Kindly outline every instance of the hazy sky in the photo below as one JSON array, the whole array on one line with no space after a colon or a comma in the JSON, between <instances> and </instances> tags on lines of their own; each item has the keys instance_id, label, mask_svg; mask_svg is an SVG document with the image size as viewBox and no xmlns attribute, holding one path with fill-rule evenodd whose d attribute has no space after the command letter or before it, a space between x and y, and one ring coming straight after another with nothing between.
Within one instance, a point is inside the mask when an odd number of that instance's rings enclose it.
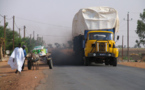
<instances>
[{"instance_id":1,"label":"hazy sky","mask_svg":"<svg viewBox=\"0 0 145 90\"><path fill-rule=\"evenodd\" d=\"M35 39L38 33L42 38L42 35L44 39L47 44L52 42L52 44L56 42L63 43L68 40L71 39L72 22L74 15L80 10L78 9L84 8L98 6L107 6L115 8L118 12L120 21L120 28L118 33L116 34L120 36L120 37L119 41L115 44L120 45L122 44L122 35L124 35L124 43L126 46L127 40L126 42L127 36L127 21L123 18L127 19L127 15L128 11L130 14L130 18L134 19L130 22L130 46L133 47L135 43L135 40L139 38L138 37L135 32L137 25L137 21L139 18L139 14L143 12L143 9L145 9L145 0L0 0L0 15L6 15L7 20L5 21L9 22L9 23L8 27L12 29L12 17L14 14L16 23L15 28L15 30L18 31L18 28L21 28L21 35L23 38L23 27L25 24L26 28L26 36L30 36L31 33L32 35L34 30L35 32ZM0 16L0 21L1 21L0 25L3 25L3 17Z\"/></svg>"}]
</instances>

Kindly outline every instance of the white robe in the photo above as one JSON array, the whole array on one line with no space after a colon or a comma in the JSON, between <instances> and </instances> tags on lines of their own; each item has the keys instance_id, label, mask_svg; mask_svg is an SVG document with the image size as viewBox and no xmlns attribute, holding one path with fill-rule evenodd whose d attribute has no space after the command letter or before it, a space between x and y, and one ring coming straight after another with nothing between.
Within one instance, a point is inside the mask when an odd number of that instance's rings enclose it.
<instances>
[{"instance_id":1,"label":"white robe","mask_svg":"<svg viewBox=\"0 0 145 90\"><path fill-rule=\"evenodd\" d=\"M20 72L21 72L23 63L24 63L25 57L24 58L24 53L22 48L16 47L12 53L9 59L8 63L11 67L11 69L16 69ZM15 59L13 63L13 57Z\"/></svg>"}]
</instances>

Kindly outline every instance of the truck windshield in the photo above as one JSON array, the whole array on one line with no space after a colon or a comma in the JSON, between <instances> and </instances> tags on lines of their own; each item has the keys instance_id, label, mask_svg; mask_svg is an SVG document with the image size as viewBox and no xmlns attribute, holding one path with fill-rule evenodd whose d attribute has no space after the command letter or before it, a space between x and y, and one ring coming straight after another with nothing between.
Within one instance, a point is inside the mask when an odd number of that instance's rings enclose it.
<instances>
[{"instance_id":1,"label":"truck windshield","mask_svg":"<svg viewBox=\"0 0 145 90\"><path fill-rule=\"evenodd\" d=\"M89 40L113 40L113 34L111 33L90 33L89 36Z\"/></svg>"}]
</instances>

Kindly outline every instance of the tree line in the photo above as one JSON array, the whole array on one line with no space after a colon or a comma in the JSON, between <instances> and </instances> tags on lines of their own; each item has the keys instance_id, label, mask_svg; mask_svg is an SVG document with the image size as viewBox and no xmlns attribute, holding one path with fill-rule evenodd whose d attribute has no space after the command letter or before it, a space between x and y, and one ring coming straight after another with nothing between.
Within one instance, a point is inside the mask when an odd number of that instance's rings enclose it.
<instances>
[{"instance_id":1,"label":"tree line","mask_svg":"<svg viewBox=\"0 0 145 90\"><path fill-rule=\"evenodd\" d=\"M26 47L26 52L28 52L32 50L36 45L43 45L43 43L42 39L40 40L35 40L34 38L24 37L26 38L21 38L21 35L19 38L19 35L17 31L14 31L14 47L17 47L19 42L20 43L23 45L21 46L25 45ZM5 44L5 48L6 50L10 50L11 53L13 50L13 30L12 30L9 28L7 28L8 24L7 22L6 25L6 29L5 33L6 31ZM4 26L0 26L0 38L3 38L4 36Z\"/></svg>"},{"instance_id":2,"label":"tree line","mask_svg":"<svg viewBox=\"0 0 145 90\"><path fill-rule=\"evenodd\" d=\"M62 45L58 43L54 43L55 47L58 48L66 48L64 49L69 48L71 48L69 49L73 48L73 43L70 39L70 41L67 41L68 47L67 45L63 43ZM54 44L48 44L48 48L54 48L53 45Z\"/></svg>"},{"instance_id":3,"label":"tree line","mask_svg":"<svg viewBox=\"0 0 145 90\"><path fill-rule=\"evenodd\" d=\"M139 40L136 40L136 44L135 47L139 47L140 48L142 44L145 48L145 10L144 8L143 13L140 13L140 20L137 21L137 28L136 33L138 34Z\"/></svg>"}]
</instances>

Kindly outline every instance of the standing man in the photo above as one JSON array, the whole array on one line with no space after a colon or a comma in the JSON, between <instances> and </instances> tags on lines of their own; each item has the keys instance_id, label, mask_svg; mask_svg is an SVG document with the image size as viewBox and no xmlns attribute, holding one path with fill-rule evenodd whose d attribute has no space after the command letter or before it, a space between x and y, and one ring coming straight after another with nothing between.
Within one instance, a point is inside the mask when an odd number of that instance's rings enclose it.
<instances>
[{"instance_id":1,"label":"standing man","mask_svg":"<svg viewBox=\"0 0 145 90\"><path fill-rule=\"evenodd\" d=\"M26 59L26 56L27 54L25 49L26 47L24 44L23 47L22 46L24 54L24 55ZM22 68L22 72L23 71L25 62L25 59L23 64Z\"/></svg>"},{"instance_id":2,"label":"standing man","mask_svg":"<svg viewBox=\"0 0 145 90\"><path fill-rule=\"evenodd\" d=\"M23 63L24 63L25 56L24 55L23 49L21 47L21 43L19 43L18 47L15 48L10 57L8 63L11 67L11 69L16 69L16 72L14 73L18 73L17 72L21 73Z\"/></svg>"}]
</instances>

